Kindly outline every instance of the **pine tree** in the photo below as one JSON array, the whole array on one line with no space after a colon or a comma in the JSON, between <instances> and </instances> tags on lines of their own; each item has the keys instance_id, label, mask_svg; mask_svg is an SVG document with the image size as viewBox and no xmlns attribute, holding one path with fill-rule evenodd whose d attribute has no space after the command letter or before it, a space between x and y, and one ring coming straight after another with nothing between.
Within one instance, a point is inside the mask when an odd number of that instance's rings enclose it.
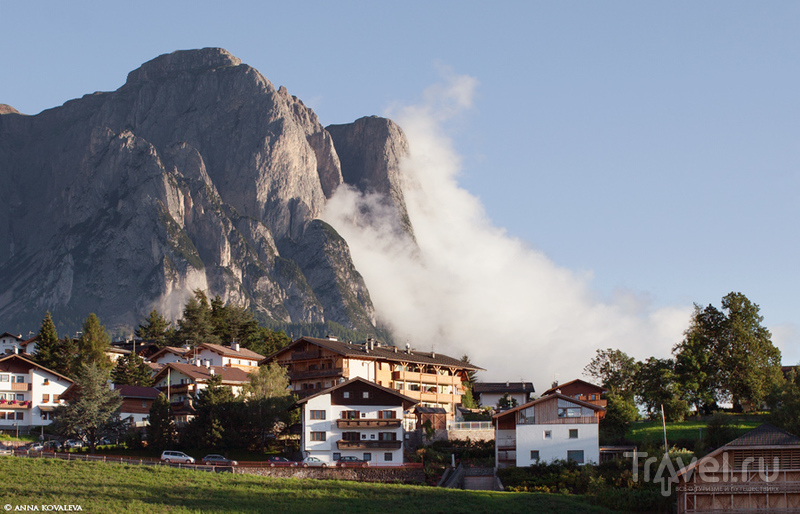
<instances>
[{"instance_id":1,"label":"pine tree","mask_svg":"<svg viewBox=\"0 0 800 514\"><path fill-rule=\"evenodd\" d=\"M193 292L195 296L188 301L184 308L183 318L178 321L179 329L176 335L181 344L187 344L192 347L206 343L219 344L220 340L214 333L214 328L211 315L212 310L204 291L198 289Z\"/></svg>"},{"instance_id":2,"label":"pine tree","mask_svg":"<svg viewBox=\"0 0 800 514\"><path fill-rule=\"evenodd\" d=\"M74 385L75 391L67 404L56 408L54 413L56 430L61 434L67 436L74 436L81 435L85 436L89 445L90 452L94 453L97 440L104 432L120 429L119 410L122 401L118 391L109 388L107 382L109 377L108 372L96 363L82 365Z\"/></svg>"},{"instance_id":3,"label":"pine tree","mask_svg":"<svg viewBox=\"0 0 800 514\"><path fill-rule=\"evenodd\" d=\"M149 412L149 424L147 428L148 440L148 446L159 452L170 447L175 441L176 437L176 433L171 405L164 394L162 392L153 403Z\"/></svg>"},{"instance_id":4,"label":"pine tree","mask_svg":"<svg viewBox=\"0 0 800 514\"><path fill-rule=\"evenodd\" d=\"M165 347L167 334L170 329L171 323L164 318L157 310L153 309L146 320L135 330L135 335L143 340L152 341L160 347Z\"/></svg>"},{"instance_id":5,"label":"pine tree","mask_svg":"<svg viewBox=\"0 0 800 514\"><path fill-rule=\"evenodd\" d=\"M60 344L55 326L51 317L51 313L47 311L40 328L37 339L36 349L34 360L41 365L49 369L54 370L59 366L59 357L58 352Z\"/></svg>"},{"instance_id":6,"label":"pine tree","mask_svg":"<svg viewBox=\"0 0 800 514\"><path fill-rule=\"evenodd\" d=\"M53 370L68 377L73 378L77 375L80 369L79 354L79 345L78 341L70 337L66 337L59 341L58 349L56 353L57 357L57 362Z\"/></svg>"},{"instance_id":7,"label":"pine tree","mask_svg":"<svg viewBox=\"0 0 800 514\"><path fill-rule=\"evenodd\" d=\"M106 352L110 346L110 339L96 315L92 312L84 322L82 335L78 342L78 346L79 362L87 364L96 364L105 370L111 370L112 363Z\"/></svg>"},{"instance_id":8,"label":"pine tree","mask_svg":"<svg viewBox=\"0 0 800 514\"><path fill-rule=\"evenodd\" d=\"M139 355L132 353L120 358L112 370L111 375L112 380L115 384L122 385L131 385L148 387L152 385L153 381L152 370Z\"/></svg>"}]
</instances>

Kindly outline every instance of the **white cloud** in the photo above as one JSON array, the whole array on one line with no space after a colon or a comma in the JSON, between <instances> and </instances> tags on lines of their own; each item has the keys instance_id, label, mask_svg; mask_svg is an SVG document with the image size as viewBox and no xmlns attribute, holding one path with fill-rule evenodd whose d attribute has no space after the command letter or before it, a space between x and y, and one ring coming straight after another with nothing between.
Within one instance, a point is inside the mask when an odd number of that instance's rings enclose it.
<instances>
[{"instance_id":1,"label":"white cloud","mask_svg":"<svg viewBox=\"0 0 800 514\"><path fill-rule=\"evenodd\" d=\"M377 202L350 189L341 188L327 206L325 217L348 240L356 266L364 276L379 316L393 327L400 347L408 343L421 350L433 349L457 357L468 353L472 362L486 369L478 378L487 381L532 380L538 391L546 389L554 375L564 381L579 377L597 348L616 347L639 359L653 355L663 357L679 342L691 316L692 306L653 310L647 297L621 290L608 300L600 300L588 281L590 274L573 272L555 264L539 251L492 224L478 199L456 183L461 161L441 127L443 123L471 105L477 83L474 78L447 73L444 82L425 91L421 105L402 108L391 114L409 138L411 155L403 165L405 199L419 249L406 240L400 240L385 220L373 220L368 227L354 222L360 206Z\"/></svg>"}]
</instances>

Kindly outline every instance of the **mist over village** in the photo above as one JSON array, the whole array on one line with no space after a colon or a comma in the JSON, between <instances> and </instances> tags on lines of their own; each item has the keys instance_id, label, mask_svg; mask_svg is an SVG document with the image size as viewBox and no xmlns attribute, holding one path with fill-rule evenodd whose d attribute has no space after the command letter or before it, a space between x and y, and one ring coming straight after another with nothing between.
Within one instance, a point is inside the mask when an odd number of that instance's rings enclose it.
<instances>
[{"instance_id":1,"label":"mist over village","mask_svg":"<svg viewBox=\"0 0 800 514\"><path fill-rule=\"evenodd\" d=\"M165 512L319 512L800 512L800 338L794 301L797 208L795 72L791 69L797 6L692 6L693 17L674 5L551 6L512 2L504 12L475 5L339 6L308 0L296 8L245 2L227 19L201 3L167 5L159 19L115 8L89 16L86 5L52 5L35 31L22 31L37 15L27 6L0 2L9 73L0 90L0 314L0 457L5 511ZM83 29L52 45L62 23ZM111 32L112 14L128 20Z\"/></svg>"}]
</instances>

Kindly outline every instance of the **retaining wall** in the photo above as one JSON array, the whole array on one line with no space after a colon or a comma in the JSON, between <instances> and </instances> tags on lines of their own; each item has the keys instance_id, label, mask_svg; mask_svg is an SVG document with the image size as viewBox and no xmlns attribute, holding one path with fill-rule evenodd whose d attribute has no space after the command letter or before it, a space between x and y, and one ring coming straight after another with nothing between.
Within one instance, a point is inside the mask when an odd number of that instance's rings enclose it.
<instances>
[{"instance_id":1,"label":"retaining wall","mask_svg":"<svg viewBox=\"0 0 800 514\"><path fill-rule=\"evenodd\" d=\"M380 483L396 483L425 485L425 475L423 469L395 468L388 467L348 468L317 468L265 467L249 467L241 465L233 468L235 473L287 478L297 478L331 480L343 480Z\"/></svg>"}]
</instances>

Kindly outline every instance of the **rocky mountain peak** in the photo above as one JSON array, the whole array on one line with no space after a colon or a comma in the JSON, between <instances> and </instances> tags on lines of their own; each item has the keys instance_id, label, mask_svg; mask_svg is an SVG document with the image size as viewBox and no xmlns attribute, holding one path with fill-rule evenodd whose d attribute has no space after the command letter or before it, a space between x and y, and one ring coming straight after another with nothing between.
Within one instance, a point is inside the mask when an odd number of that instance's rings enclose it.
<instances>
[{"instance_id":1,"label":"rocky mountain peak","mask_svg":"<svg viewBox=\"0 0 800 514\"><path fill-rule=\"evenodd\" d=\"M231 66L237 66L241 64L241 60L237 58L227 51L220 48L203 48L205 49L176 51L169 54L162 55L145 63L137 69L129 73L127 79L127 85L142 81L157 81L179 73L194 71L200 71Z\"/></svg>"},{"instance_id":2,"label":"rocky mountain peak","mask_svg":"<svg viewBox=\"0 0 800 514\"><path fill-rule=\"evenodd\" d=\"M129 74L126 84L112 92L85 96L31 117L8 116L0 120L0 187L11 200L0 207L0 325L13 330L35 330L47 310L74 323L94 311L109 328L133 327L154 307L175 320L186 298L196 287L281 322L304 323L333 322L368 333L375 330L376 317L365 282L353 263L347 242L319 216L338 187L345 182L393 207L400 230L412 235L400 187L399 162L409 150L401 129L388 119L372 117L324 129L314 112L284 88L277 89L256 70L221 48L170 52L145 63ZM0 106L0 113L16 112L12 107Z\"/></svg>"},{"instance_id":3,"label":"rocky mountain peak","mask_svg":"<svg viewBox=\"0 0 800 514\"><path fill-rule=\"evenodd\" d=\"M0 115L7 114L18 114L20 113L16 109L9 105L5 104L0 104Z\"/></svg>"}]
</instances>

